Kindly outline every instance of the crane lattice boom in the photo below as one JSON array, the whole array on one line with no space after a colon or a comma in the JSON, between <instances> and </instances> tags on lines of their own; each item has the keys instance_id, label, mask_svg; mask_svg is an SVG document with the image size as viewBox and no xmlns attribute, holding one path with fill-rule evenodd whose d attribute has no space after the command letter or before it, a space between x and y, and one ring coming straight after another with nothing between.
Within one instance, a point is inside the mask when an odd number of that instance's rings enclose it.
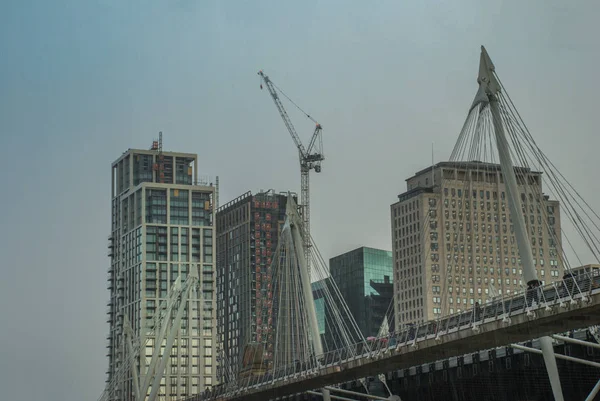
<instances>
[{"instance_id":1,"label":"crane lattice boom","mask_svg":"<svg viewBox=\"0 0 600 401\"><path fill-rule=\"evenodd\" d=\"M301 205L303 221L303 230L307 263L310 268L310 205L309 182L309 170L314 169L317 173L321 172L321 162L324 158L321 133L322 129L321 125L294 103L289 97L273 84L269 77L261 71L257 72L267 88L298 150L301 174ZM278 92L282 94L310 119L316 124L308 148L304 147L281 101Z\"/></svg>"}]
</instances>

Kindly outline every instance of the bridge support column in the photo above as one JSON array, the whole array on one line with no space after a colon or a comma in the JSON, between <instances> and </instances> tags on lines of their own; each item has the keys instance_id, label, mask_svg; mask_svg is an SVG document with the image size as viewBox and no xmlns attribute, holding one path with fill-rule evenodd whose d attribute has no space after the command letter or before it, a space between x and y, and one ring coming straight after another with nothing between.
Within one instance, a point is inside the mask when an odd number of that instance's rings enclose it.
<instances>
[{"instance_id":1,"label":"bridge support column","mask_svg":"<svg viewBox=\"0 0 600 401\"><path fill-rule=\"evenodd\" d=\"M125 340L127 348L128 356L130 359L134 354L133 344L133 340L134 334L127 316L125 314L124 321ZM139 382L138 378L137 365L134 361L131 365L131 370L135 400L136 401L141 401Z\"/></svg>"},{"instance_id":2,"label":"bridge support column","mask_svg":"<svg viewBox=\"0 0 600 401\"><path fill-rule=\"evenodd\" d=\"M357 401L349 398L334 395L330 395L330 398L333 400L346 401ZM324 397L323 394L316 391L307 391L306 393L308 394L321 396Z\"/></svg>"},{"instance_id":3,"label":"bridge support column","mask_svg":"<svg viewBox=\"0 0 600 401\"><path fill-rule=\"evenodd\" d=\"M563 341L564 342L568 342L588 347L592 347L595 348L600 349L600 344L596 343L594 343L573 338L567 337L560 335L553 335L552 337L557 340Z\"/></svg>"},{"instance_id":4,"label":"bridge support column","mask_svg":"<svg viewBox=\"0 0 600 401\"><path fill-rule=\"evenodd\" d=\"M519 198L519 190L507 140L503 126L498 97L501 87L494 74L495 68L486 50L482 47L478 80L480 87L474 101L474 105L480 102L488 102L492 114L493 124L499 156L502 174L507 194L507 201L514 226L515 235L523 268L523 275L528 287L526 294L533 294L534 302L540 283L534 266L532 252L526 227L525 219L521 210ZM553 349L551 337L541 337L540 341L547 372L549 377L555 401L564 401L556 360Z\"/></svg>"},{"instance_id":5,"label":"bridge support column","mask_svg":"<svg viewBox=\"0 0 600 401\"><path fill-rule=\"evenodd\" d=\"M354 395L354 396L366 398L374 400L385 400L383 401L389 400L389 398L383 397L367 394L360 393L348 390L332 387L325 387L332 392L338 392L349 395Z\"/></svg>"},{"instance_id":6,"label":"bridge support column","mask_svg":"<svg viewBox=\"0 0 600 401\"><path fill-rule=\"evenodd\" d=\"M506 188L509 209L513 220L516 239L523 266L523 276L528 286L526 294L537 291L540 283L534 266L532 253L527 233L525 220L520 207L518 187L508 145L502 123L498 102L496 95L490 95L490 107L492 114L502 173ZM551 338L547 336L540 338L541 347L544 360L555 400L560 401L564 400L559 374ZM526 295L526 299L530 298Z\"/></svg>"},{"instance_id":7,"label":"bridge support column","mask_svg":"<svg viewBox=\"0 0 600 401\"><path fill-rule=\"evenodd\" d=\"M195 279L181 294L180 303L174 320L168 334L164 353L161 357L160 362L157 369L154 373L154 378L150 394L147 401L152 401L156 400L159 390L161 380L163 376L170 353L177 334L179 331L184 311L189 299L189 294L192 286L196 284ZM194 276L195 269L191 269L190 276ZM166 326L170 323L170 319L164 322ZM161 343L158 343L157 348L160 349Z\"/></svg>"},{"instance_id":8,"label":"bridge support column","mask_svg":"<svg viewBox=\"0 0 600 401\"><path fill-rule=\"evenodd\" d=\"M293 199L290 195L287 202L287 210L291 233L295 251L299 266L299 271L302 284L304 303L306 308L311 334L315 358L323 354L323 348L319 331L310 278L306 257L303 240L300 230L299 224L300 220L295 207ZM330 401L330 391L324 388L322 394L324 401Z\"/></svg>"},{"instance_id":9,"label":"bridge support column","mask_svg":"<svg viewBox=\"0 0 600 401\"><path fill-rule=\"evenodd\" d=\"M594 400L596 395L600 392L600 380L599 380L592 390L588 396L585 401L592 401Z\"/></svg>"},{"instance_id":10,"label":"bridge support column","mask_svg":"<svg viewBox=\"0 0 600 401\"><path fill-rule=\"evenodd\" d=\"M569 356L561 354L556 354L555 356L556 358L579 363L597 368L600 368L600 363L596 362ZM543 354L543 351L535 348L526 347L518 344L511 344L510 347L532 353L537 354Z\"/></svg>"}]
</instances>

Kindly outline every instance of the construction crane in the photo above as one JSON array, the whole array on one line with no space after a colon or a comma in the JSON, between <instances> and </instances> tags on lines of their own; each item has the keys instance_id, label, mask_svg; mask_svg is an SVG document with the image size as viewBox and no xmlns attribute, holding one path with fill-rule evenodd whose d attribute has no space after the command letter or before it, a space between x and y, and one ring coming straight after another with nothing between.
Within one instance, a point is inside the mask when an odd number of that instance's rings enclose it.
<instances>
[{"instance_id":1,"label":"construction crane","mask_svg":"<svg viewBox=\"0 0 600 401\"><path fill-rule=\"evenodd\" d=\"M321 172L321 163L324 159L322 140L322 126L288 97L282 90L275 86L268 76L261 70L257 73L261 78L261 83L260 88L263 89L262 81L267 88L299 152L299 157L301 177L301 212L303 223L303 229L306 258L309 270L311 262L310 253L311 242L310 231L310 204L309 181L309 173L313 168L317 174ZM304 147L279 97L279 92L304 114L309 119L315 123L315 128L307 149Z\"/></svg>"}]
</instances>

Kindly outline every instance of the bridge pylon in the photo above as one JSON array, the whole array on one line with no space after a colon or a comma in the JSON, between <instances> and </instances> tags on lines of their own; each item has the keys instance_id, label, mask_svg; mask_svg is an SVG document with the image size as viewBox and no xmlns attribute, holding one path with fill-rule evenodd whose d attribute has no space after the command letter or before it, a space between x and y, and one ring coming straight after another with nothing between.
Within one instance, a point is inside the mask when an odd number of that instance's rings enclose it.
<instances>
[{"instance_id":1,"label":"bridge pylon","mask_svg":"<svg viewBox=\"0 0 600 401\"><path fill-rule=\"evenodd\" d=\"M323 355L323 346L319 330L314 299L312 294L310 274L306 258L306 253L304 247L305 240L302 236L302 225L301 218L297 211L298 209L292 196L288 196L286 213L287 217L283 232L288 238L293 245L298 263L298 269L301 281L302 294L309 325L308 330L312 339L312 344L314 355ZM330 401L331 399L329 390L324 388L322 391L324 401Z\"/></svg>"}]
</instances>

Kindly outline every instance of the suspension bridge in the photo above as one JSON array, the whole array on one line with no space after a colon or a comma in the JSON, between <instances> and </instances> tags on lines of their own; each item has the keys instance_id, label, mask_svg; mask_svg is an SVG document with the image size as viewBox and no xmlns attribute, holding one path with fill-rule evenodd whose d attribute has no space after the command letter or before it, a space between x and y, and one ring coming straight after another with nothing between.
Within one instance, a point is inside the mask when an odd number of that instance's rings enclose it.
<instances>
[{"instance_id":1,"label":"suspension bridge","mask_svg":"<svg viewBox=\"0 0 600 401\"><path fill-rule=\"evenodd\" d=\"M334 385L361 377L372 376L450 357L538 338L556 399L563 399L550 335L600 324L599 278L587 273L576 277L572 275L544 286L534 266L529 230L522 212L519 194L527 180L522 169L514 168L513 159L522 167L534 166L543 168L551 180L549 184L563 201L567 214L596 257L594 226L585 226L580 216L597 217L595 213L577 209L580 199L569 199L569 192L560 181L560 175L538 147L518 114L495 72L495 68L486 51L482 48L478 80L479 87L450 160L486 160L499 163L506 187L508 206L523 270L522 277L528 288L517 295L507 295L476 308L388 333L375 340L362 339L351 316L342 316L346 312L338 300L335 283L329 286L330 326L336 329L334 349L324 352L311 314L313 306L311 293L300 296L308 283L291 278L305 276L302 255L305 251L298 235L291 235L281 246L286 260L276 260L273 271L280 272L279 282L294 281L292 294L282 289L280 296L293 302L287 304L294 310L284 325L277 323L277 331L284 333L280 345L291 339L304 351L288 353L274 363L258 358L257 374L234 378L221 387L218 397L233 400L259 400L279 398L321 388L323 399L330 399ZM317 247L313 246L317 273L326 278L326 267L318 257ZM303 335L290 336L290 327L303 327L305 331ZM560 249L565 269L569 271L569 262L564 250ZM300 221L292 207L288 213L289 221ZM555 244L561 244L560 238L556 238ZM284 230L296 225L288 224Z\"/></svg>"},{"instance_id":2,"label":"suspension bridge","mask_svg":"<svg viewBox=\"0 0 600 401\"><path fill-rule=\"evenodd\" d=\"M378 337L365 339L353 318L314 243L308 245L302 217L292 197L287 200L286 224L282 228L280 242L265 279L273 304L257 306L257 332L267 324L274 328L273 335L258 336L246 346L242 363L234 362L221 352L219 359L222 370L221 384L187 401L217 400L246 401L274 399L302 394L330 399L400 399L387 388L389 398L357 393L339 388L339 384L371 376L382 378L382 374L502 346L542 355L555 401L564 400L557 364L558 359L600 368L597 362L555 353L553 345L557 340L579 342L591 347L598 347L599 339L587 341L571 339L556 334L600 325L600 276L591 270L575 270L571 259L580 259L572 245L573 241L564 234L567 246L548 223L549 214L543 209L537 226L523 216L527 214L526 195L539 199L544 197L540 186L531 186L525 169L544 172L547 185L560 202L566 221L580 237L591 257L600 261L600 218L538 147L502 84L486 51L482 46L478 80L478 89L450 159L460 163L481 162L484 170L493 164L500 166L509 214L510 233L516 240L523 285L503 288L508 280L498 268L500 292L467 309L449 313L450 304L444 303L444 312L432 320L394 328L384 323ZM542 237L551 241L566 274L546 284L535 261L536 226L539 231L540 248ZM190 277L175 296L166 305L155 327L163 327L162 321L170 321L170 311L175 313L178 297L182 300L194 295L197 278ZM311 281L326 280L324 287L326 336L319 333ZM152 401L156 394L150 387L152 374L156 385L164 369L164 363L155 362L158 368L145 376L141 391L135 365L131 368L137 401L141 400L140 394L149 394ZM427 218L419 228L419 237L429 236L431 213L427 213ZM442 295L447 298L452 275L442 282ZM599 380L587 398L591 401L600 390ZM452 236L448 235L448 250L457 248ZM521 345L536 338L537 348ZM482 202L482 221L492 215L484 211ZM457 225L446 229L448 233L459 230ZM452 260L461 260L448 254L449 269ZM269 309L276 311L271 318L265 313ZM465 179L465 189L470 193L470 183ZM130 346L130 353L135 356L135 346ZM398 302L393 299L390 314ZM487 224L487 232L492 233L491 224ZM478 262L469 258L472 267Z\"/></svg>"},{"instance_id":3,"label":"suspension bridge","mask_svg":"<svg viewBox=\"0 0 600 401\"><path fill-rule=\"evenodd\" d=\"M318 354L311 359L295 360L291 363L281 364L278 369L268 369L264 366L255 367L255 371L261 373L237 379L235 386L228 387L224 386L211 393L194 397L190 400L226 399L231 400L255 400L274 399L304 392L308 389L319 389L361 378L463 355L504 345L508 345L600 324L600 276L587 272L537 288L516 296L504 296L484 305L478 310L473 309L458 313L436 320L414 325L370 341L360 341L341 348ZM302 243L295 243L300 248Z\"/></svg>"}]
</instances>

